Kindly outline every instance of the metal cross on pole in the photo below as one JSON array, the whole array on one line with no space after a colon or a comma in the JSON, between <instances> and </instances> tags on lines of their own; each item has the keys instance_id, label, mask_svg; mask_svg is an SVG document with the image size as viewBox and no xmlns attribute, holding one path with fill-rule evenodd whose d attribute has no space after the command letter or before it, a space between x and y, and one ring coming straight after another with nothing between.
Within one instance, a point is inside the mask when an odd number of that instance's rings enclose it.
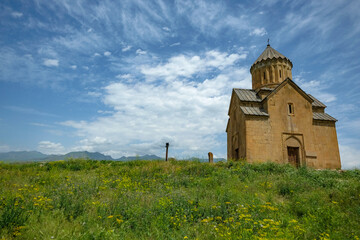
<instances>
[{"instance_id":1,"label":"metal cross on pole","mask_svg":"<svg viewBox=\"0 0 360 240\"><path fill-rule=\"evenodd\" d=\"M166 146L166 156L165 161L168 161L168 152L169 144L167 141L165 148Z\"/></svg>"}]
</instances>

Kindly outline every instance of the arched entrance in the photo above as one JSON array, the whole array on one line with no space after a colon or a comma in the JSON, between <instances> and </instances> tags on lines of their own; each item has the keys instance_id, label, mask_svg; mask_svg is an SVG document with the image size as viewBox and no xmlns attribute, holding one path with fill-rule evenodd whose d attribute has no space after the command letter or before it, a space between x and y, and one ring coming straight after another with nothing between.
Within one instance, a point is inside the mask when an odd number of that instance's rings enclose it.
<instances>
[{"instance_id":1,"label":"arched entrance","mask_svg":"<svg viewBox=\"0 0 360 240\"><path fill-rule=\"evenodd\" d=\"M288 157L288 162L292 165L296 167L300 167L299 149L299 147L287 147Z\"/></svg>"},{"instance_id":2,"label":"arched entrance","mask_svg":"<svg viewBox=\"0 0 360 240\"><path fill-rule=\"evenodd\" d=\"M293 135L289 135L285 138L284 145L284 158L286 162L296 167L299 167L303 165L303 160L302 162L303 156L303 147L302 142L298 137L298 136Z\"/></svg>"}]
</instances>

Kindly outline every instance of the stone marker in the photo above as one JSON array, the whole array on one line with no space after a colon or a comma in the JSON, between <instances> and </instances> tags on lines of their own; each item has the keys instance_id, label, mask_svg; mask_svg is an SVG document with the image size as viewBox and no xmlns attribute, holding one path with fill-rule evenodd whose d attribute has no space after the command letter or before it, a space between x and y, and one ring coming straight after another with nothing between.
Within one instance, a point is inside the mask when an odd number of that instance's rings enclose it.
<instances>
[{"instance_id":1,"label":"stone marker","mask_svg":"<svg viewBox=\"0 0 360 240\"><path fill-rule=\"evenodd\" d=\"M213 154L214 153L210 152L208 154L209 159L209 163L213 163Z\"/></svg>"}]
</instances>

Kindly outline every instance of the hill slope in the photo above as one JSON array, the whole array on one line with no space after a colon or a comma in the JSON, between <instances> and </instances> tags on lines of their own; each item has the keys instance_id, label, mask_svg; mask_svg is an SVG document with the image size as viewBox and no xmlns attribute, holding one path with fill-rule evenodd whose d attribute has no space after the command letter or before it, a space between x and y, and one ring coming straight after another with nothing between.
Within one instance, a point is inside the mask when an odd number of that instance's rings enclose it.
<instances>
[{"instance_id":1,"label":"hill slope","mask_svg":"<svg viewBox=\"0 0 360 240\"><path fill-rule=\"evenodd\" d=\"M5 239L21 238L26 239L39 238L41 230L41 239L240 239L358 239L360 235L360 171L317 171L305 168L295 169L287 165L267 164L223 163L210 164L206 163L182 161L130 161L126 162L110 161L71 160L43 163L21 164L0 164L0 235Z\"/></svg>"}]
</instances>

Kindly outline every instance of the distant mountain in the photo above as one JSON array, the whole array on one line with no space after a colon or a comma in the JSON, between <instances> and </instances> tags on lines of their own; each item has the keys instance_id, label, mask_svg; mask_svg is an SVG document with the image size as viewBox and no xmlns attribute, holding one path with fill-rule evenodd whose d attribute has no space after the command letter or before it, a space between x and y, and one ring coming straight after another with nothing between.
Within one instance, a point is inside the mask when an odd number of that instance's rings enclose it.
<instances>
[{"instance_id":1,"label":"distant mountain","mask_svg":"<svg viewBox=\"0 0 360 240\"><path fill-rule=\"evenodd\" d=\"M13 152L0 153L0 160L17 161L31 161L33 160L46 158L48 155L42 153L37 151L11 151Z\"/></svg>"},{"instance_id":2,"label":"distant mountain","mask_svg":"<svg viewBox=\"0 0 360 240\"><path fill-rule=\"evenodd\" d=\"M115 160L111 156L102 154L98 152L78 151L80 152L71 152L64 155L56 155L52 154L50 155L44 154L40 152L34 151L18 151L15 152L0 153L0 161L22 162L29 161L27 162L36 161L50 161L65 160L69 158L81 158L95 160L111 160L120 161L143 160L156 160L161 158L155 155L131 156L126 157L124 156Z\"/></svg>"},{"instance_id":3,"label":"distant mountain","mask_svg":"<svg viewBox=\"0 0 360 240\"><path fill-rule=\"evenodd\" d=\"M132 156L126 157L124 156L120 158L114 160L120 161L124 161L139 160L158 160L163 159L155 155L144 155L142 156Z\"/></svg>"}]
</instances>

